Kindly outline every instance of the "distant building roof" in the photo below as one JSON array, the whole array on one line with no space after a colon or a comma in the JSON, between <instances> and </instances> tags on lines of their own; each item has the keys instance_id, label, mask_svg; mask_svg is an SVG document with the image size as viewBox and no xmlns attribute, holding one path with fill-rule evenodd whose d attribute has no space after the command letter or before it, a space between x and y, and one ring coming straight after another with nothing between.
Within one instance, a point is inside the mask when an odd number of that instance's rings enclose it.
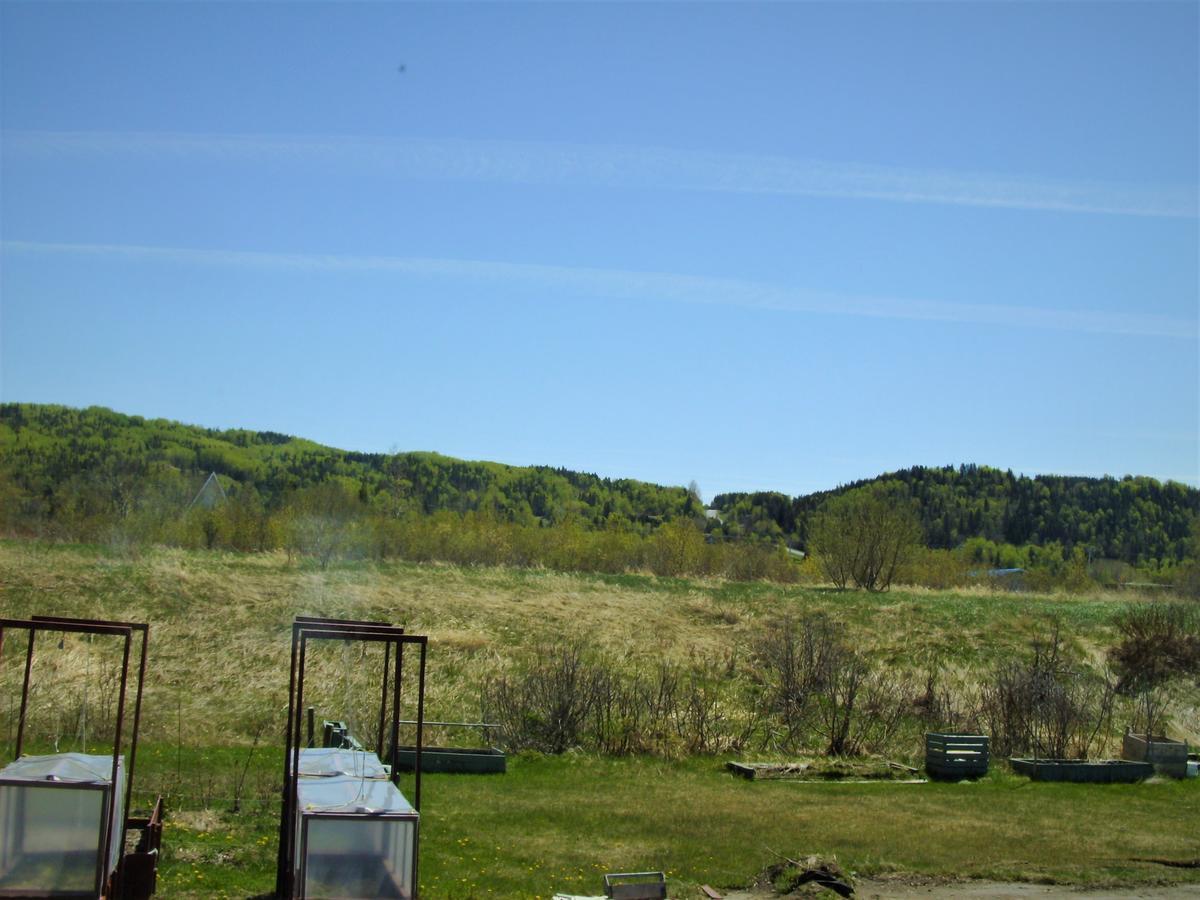
<instances>
[{"instance_id":1,"label":"distant building roof","mask_svg":"<svg viewBox=\"0 0 1200 900\"><path fill-rule=\"evenodd\" d=\"M195 497L189 505L189 509L195 506L199 506L210 509L227 500L227 496L214 471L208 477Z\"/></svg>"}]
</instances>

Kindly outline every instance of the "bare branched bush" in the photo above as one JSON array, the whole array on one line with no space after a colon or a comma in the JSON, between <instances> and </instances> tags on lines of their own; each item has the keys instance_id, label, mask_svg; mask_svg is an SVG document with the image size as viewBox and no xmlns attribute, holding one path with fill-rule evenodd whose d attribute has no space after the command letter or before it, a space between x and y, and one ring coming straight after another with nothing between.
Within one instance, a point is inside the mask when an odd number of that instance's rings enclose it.
<instances>
[{"instance_id":1,"label":"bare branched bush","mask_svg":"<svg viewBox=\"0 0 1200 900\"><path fill-rule=\"evenodd\" d=\"M890 670L876 670L865 656L845 645L837 625L821 615L800 621L784 620L774 623L759 640L755 656L765 688L764 699L765 712L773 727L768 731L767 745L790 752L801 749L807 741L818 737L829 755L856 755L885 748L910 705L902 678Z\"/></svg>"},{"instance_id":2,"label":"bare branched bush","mask_svg":"<svg viewBox=\"0 0 1200 900\"><path fill-rule=\"evenodd\" d=\"M579 642L566 642L555 647L543 646L537 653L536 663L517 675L502 674L489 682L484 691L485 715L501 725L499 740L507 749L532 749L557 754L581 745L588 721L598 706L597 695L603 686L602 677L585 657L584 646Z\"/></svg>"},{"instance_id":3,"label":"bare branched bush","mask_svg":"<svg viewBox=\"0 0 1200 900\"><path fill-rule=\"evenodd\" d=\"M508 750L532 749L556 754L577 746L613 755L648 753L669 756L737 750L745 745L758 724L729 701L730 661L701 661L689 668L665 661L649 671L630 668L625 661L586 651L581 643L570 643L541 651L533 662L513 673L503 673L486 682L483 691L483 715L501 725L498 741Z\"/></svg>"},{"instance_id":4,"label":"bare branched bush","mask_svg":"<svg viewBox=\"0 0 1200 900\"><path fill-rule=\"evenodd\" d=\"M805 620L802 624L788 618L771 624L758 640L754 650L754 659L765 687L763 699L764 711L774 727L768 737L768 743L781 750L794 751L803 745L811 724L812 710L821 679L823 647L831 638L827 622L822 618Z\"/></svg>"},{"instance_id":5,"label":"bare branched bush","mask_svg":"<svg viewBox=\"0 0 1200 900\"><path fill-rule=\"evenodd\" d=\"M981 715L991 736L993 751L1001 755L1030 753L1038 757L1061 759L1085 758L1102 751L1111 733L1113 709L1116 695L1116 681L1109 672L1098 673L1067 656L1057 624L1048 637L1034 642L1032 659L1025 661L1009 660L996 668L981 694Z\"/></svg>"}]
</instances>

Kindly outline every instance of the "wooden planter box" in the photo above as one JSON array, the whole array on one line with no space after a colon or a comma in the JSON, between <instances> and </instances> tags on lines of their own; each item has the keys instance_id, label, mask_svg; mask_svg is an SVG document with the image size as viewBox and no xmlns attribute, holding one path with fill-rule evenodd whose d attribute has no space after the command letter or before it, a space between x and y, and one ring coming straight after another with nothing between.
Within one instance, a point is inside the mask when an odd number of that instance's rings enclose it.
<instances>
[{"instance_id":1,"label":"wooden planter box","mask_svg":"<svg viewBox=\"0 0 1200 900\"><path fill-rule=\"evenodd\" d=\"M950 733L932 733L925 734L925 769L932 778L956 780L987 775L990 759L988 736Z\"/></svg>"},{"instance_id":2,"label":"wooden planter box","mask_svg":"<svg viewBox=\"0 0 1200 900\"><path fill-rule=\"evenodd\" d=\"M1010 758L1009 763L1015 772L1029 776L1032 780L1095 783L1133 783L1154 775L1154 768L1150 763L1121 760L1102 760L1098 761Z\"/></svg>"},{"instance_id":3,"label":"wooden planter box","mask_svg":"<svg viewBox=\"0 0 1200 900\"><path fill-rule=\"evenodd\" d=\"M466 749L454 748L426 747L422 749L421 765L423 773L502 774L506 772L506 757L503 751L493 748L474 748ZM401 771L410 771L414 768L415 748L401 746L397 754L397 768Z\"/></svg>"},{"instance_id":4,"label":"wooden planter box","mask_svg":"<svg viewBox=\"0 0 1200 900\"><path fill-rule=\"evenodd\" d=\"M1151 763L1156 773L1183 779L1187 774L1188 746L1186 742L1172 740L1160 735L1147 735L1127 732L1123 739L1122 758L1127 760Z\"/></svg>"}]
</instances>

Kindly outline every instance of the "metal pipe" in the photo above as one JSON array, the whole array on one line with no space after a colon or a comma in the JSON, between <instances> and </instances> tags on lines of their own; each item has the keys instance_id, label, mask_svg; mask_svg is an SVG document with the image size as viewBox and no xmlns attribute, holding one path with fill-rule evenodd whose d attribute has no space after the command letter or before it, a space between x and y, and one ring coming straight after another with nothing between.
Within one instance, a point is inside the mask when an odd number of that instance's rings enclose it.
<instances>
[{"instance_id":1,"label":"metal pipe","mask_svg":"<svg viewBox=\"0 0 1200 900\"><path fill-rule=\"evenodd\" d=\"M113 757L109 806L109 825L103 846L101 858L107 870L110 848L115 837L114 832L116 824L116 793L118 781L122 732L127 689L129 661L132 639L132 630L126 630L123 652L122 669L115 729ZM119 884L124 858L124 844L122 843L118 854L116 869L112 873L106 872L106 881L108 874L115 874ZM124 841L125 826L123 821L120 831L121 840Z\"/></svg>"},{"instance_id":2,"label":"metal pipe","mask_svg":"<svg viewBox=\"0 0 1200 900\"><path fill-rule=\"evenodd\" d=\"M289 673L288 704L287 722L285 731L284 774L281 801L281 814L277 858L277 876L275 893L278 898L285 898L288 878L286 870L286 852L287 830L291 815L289 800L289 776L291 757L291 741L297 657L298 624L292 624L292 640Z\"/></svg>"},{"instance_id":3,"label":"metal pipe","mask_svg":"<svg viewBox=\"0 0 1200 900\"><path fill-rule=\"evenodd\" d=\"M20 707L15 752L15 759L20 759L23 747L24 732L26 721L29 686L32 665L36 628L31 626L29 633L23 682L21 703Z\"/></svg>"},{"instance_id":4,"label":"metal pipe","mask_svg":"<svg viewBox=\"0 0 1200 900\"><path fill-rule=\"evenodd\" d=\"M299 762L300 755L299 734L292 748L291 780L289 786L289 801L293 816L298 808ZM296 700L297 709L303 705L307 641L305 631L300 628L300 642ZM295 842L295 822L288 829L288 866L286 876L289 887L294 891L295 855L296 851Z\"/></svg>"},{"instance_id":5,"label":"metal pipe","mask_svg":"<svg viewBox=\"0 0 1200 900\"><path fill-rule=\"evenodd\" d=\"M389 760L392 784L399 788L398 752L399 726L398 720L401 698L401 690L403 666L403 644L398 643L396 648L395 671L395 682L393 686L393 710L391 730L391 748Z\"/></svg>"},{"instance_id":6,"label":"metal pipe","mask_svg":"<svg viewBox=\"0 0 1200 900\"><path fill-rule=\"evenodd\" d=\"M385 655L382 670L382 681L380 707L378 720L377 741L377 755L382 759L384 752L384 728L387 698L391 643L386 643L385 648Z\"/></svg>"},{"instance_id":7,"label":"metal pipe","mask_svg":"<svg viewBox=\"0 0 1200 900\"><path fill-rule=\"evenodd\" d=\"M418 690L418 706L414 764L415 777L414 796L414 806L419 814L421 795L422 759L422 754L424 719L424 703L426 668L426 658L427 644L423 642L420 646L420 656Z\"/></svg>"},{"instance_id":8,"label":"metal pipe","mask_svg":"<svg viewBox=\"0 0 1200 900\"><path fill-rule=\"evenodd\" d=\"M144 680L147 666L149 625L145 624L142 629L142 636L137 688L135 698L135 708L129 755L130 759L126 776L125 821L122 828L121 845L123 851L127 841L128 819L131 811L132 791L140 726ZM122 851L122 860L125 855Z\"/></svg>"}]
</instances>

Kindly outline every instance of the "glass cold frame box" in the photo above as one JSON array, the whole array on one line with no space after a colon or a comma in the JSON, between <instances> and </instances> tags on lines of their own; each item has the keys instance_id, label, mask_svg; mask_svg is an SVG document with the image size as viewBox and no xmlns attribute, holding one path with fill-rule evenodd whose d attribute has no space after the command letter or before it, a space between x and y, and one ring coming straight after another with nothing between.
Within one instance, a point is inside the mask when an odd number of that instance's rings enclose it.
<instances>
[{"instance_id":1,"label":"glass cold frame box","mask_svg":"<svg viewBox=\"0 0 1200 900\"><path fill-rule=\"evenodd\" d=\"M388 778L388 772L373 752L313 748L301 751L297 795L295 884L299 886L298 896L314 900L318 898L397 898L403 900L413 897L418 837L418 813Z\"/></svg>"},{"instance_id":2,"label":"glass cold frame box","mask_svg":"<svg viewBox=\"0 0 1200 900\"><path fill-rule=\"evenodd\" d=\"M112 781L113 756L74 753L22 757L0 770L0 896L98 897L105 879L118 865L124 814L124 761L120 759L115 790ZM109 806L115 800L117 808L112 815Z\"/></svg>"}]
</instances>

